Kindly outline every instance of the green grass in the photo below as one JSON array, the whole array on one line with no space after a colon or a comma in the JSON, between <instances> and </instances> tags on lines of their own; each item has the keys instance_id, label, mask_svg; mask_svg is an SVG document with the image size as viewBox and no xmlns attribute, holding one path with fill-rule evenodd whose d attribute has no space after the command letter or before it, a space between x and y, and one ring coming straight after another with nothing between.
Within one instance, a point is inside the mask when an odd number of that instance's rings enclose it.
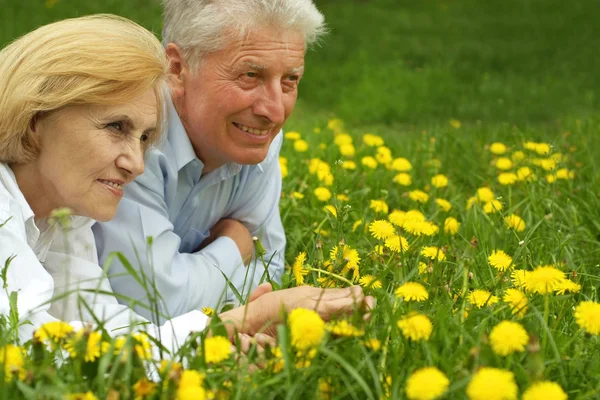
<instances>
[{"instance_id":1,"label":"green grass","mask_svg":"<svg viewBox=\"0 0 600 400\"><path fill-rule=\"evenodd\" d=\"M403 398L407 378L417 368L434 365L452 381L445 399L464 399L467 385L480 366L491 366L512 371L521 393L539 378L555 381L574 399L600 398L600 337L584 333L576 323L572 309L584 300L599 301L600 275L600 183L598 95L600 89L596 3L586 0L568 3L551 0L510 0L502 2L452 1L329 1L317 2L325 14L331 31L320 48L307 54L307 71L297 108L285 129L300 132L309 147L307 152L295 152L293 141L285 140L281 155L287 159L289 175L284 179L280 206L288 240L286 257L290 266L300 251L307 252L307 266L326 270L331 248L342 243L359 251L361 276L372 274L383 283L382 289L365 289L379 301L370 323L349 319L366 334L362 338L328 337L309 366L297 369L297 354L291 347L288 328L280 327L279 345L286 363L282 371L274 372L272 367L279 360L268 355L268 368L248 374L246 362L225 361L225 369L206 365L196 350L197 338L181 351L180 357L206 374L204 388L229 394L234 398L316 398L319 381L331 381L334 398ZM536 345L506 358L493 353L488 334L503 319L515 320L504 301L477 310L466 301L470 290L487 289L500 298L512 282L489 265L486 257L499 248L513 257L515 269L531 270L539 265L554 264L582 287L580 293L548 296L529 294L529 310L521 322ZM143 366L134 356L117 360L108 352L96 363L68 359L59 368L49 356L25 362L32 379L0 386L0 392L7 396L60 398L63 393L92 390L102 399L113 390L129 399L132 385L145 374ZM60 18L96 12L112 12L127 16L156 31L161 31L159 2L109 1L99 4L62 0L49 10L39 1L10 2L3 10L0 44L39 25ZM446 216L454 216L462 223L457 235L414 236L400 230L412 246L406 253L374 252L379 243L366 229L371 221L388 217L369 208L373 199L384 199L391 209L418 209L441 229ZM545 175L552 174L531 163L542 156L524 150L528 158L511 170L529 164L539 179L510 186L500 185L488 146L495 141L505 143L513 154L528 140L553 144L552 152L564 155L559 167L574 170L574 179L548 183ZM360 165L362 156L373 156L377 149L364 146L361 136L368 131L382 136L394 157L405 157L413 164L411 187L402 187L393 181L396 172L379 165L374 171ZM330 117L341 117L356 149L357 171L343 170L337 161L343 158L327 125ZM423 312L434 322L430 340L414 343L403 337L395 322L411 311ZM318 202L312 191L323 184L308 168L313 157L328 163L334 178L330 191L349 196L349 201ZM483 185L491 188L504 207L500 213L485 214L479 204L467 210L467 201ZM401 302L393 295L396 288L407 280L425 284L430 296L424 303ZM431 244L445 249L447 261L431 263L432 272L419 276L420 249ZM527 227L522 233L507 229L502 218L512 212L524 218ZM425 190L431 198L422 205L407 197L413 189ZM431 176L444 173L451 183L440 190L431 186ZM378 338L383 344L379 352L364 347L364 338ZM449 200L454 208L445 213L436 208L434 197ZM177 378L159 380L169 395L175 394ZM350 279L341 262L333 262L332 272ZM312 270L305 278L308 284L318 285L319 272ZM322 209L327 203L337 207L337 219ZM285 285L295 286L293 274L287 273ZM450 127L449 119L461 120L461 128ZM353 224L361 218L364 222L353 232ZM293 191L303 193L304 199L293 198Z\"/></svg>"}]
</instances>

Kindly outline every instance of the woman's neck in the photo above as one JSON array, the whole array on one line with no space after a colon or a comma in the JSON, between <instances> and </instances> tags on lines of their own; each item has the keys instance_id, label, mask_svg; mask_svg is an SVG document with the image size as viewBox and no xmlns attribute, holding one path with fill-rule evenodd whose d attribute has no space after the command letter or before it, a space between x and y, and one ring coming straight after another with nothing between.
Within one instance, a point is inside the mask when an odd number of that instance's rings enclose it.
<instances>
[{"instance_id":1,"label":"woman's neck","mask_svg":"<svg viewBox=\"0 0 600 400\"><path fill-rule=\"evenodd\" d=\"M39 172L38 172L34 163L28 163L26 164L11 164L10 167L15 175L16 181L28 204L32 210L36 221L40 219L48 217L53 209L56 208L48 198L44 189Z\"/></svg>"}]
</instances>

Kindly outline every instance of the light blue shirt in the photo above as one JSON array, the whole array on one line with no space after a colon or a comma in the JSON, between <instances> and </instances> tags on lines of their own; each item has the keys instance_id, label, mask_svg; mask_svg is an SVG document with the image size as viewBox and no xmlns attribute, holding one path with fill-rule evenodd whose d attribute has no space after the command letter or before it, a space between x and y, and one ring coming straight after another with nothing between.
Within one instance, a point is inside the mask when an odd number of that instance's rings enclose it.
<instances>
[{"instance_id":1,"label":"light blue shirt","mask_svg":"<svg viewBox=\"0 0 600 400\"><path fill-rule=\"evenodd\" d=\"M236 302L223 274L234 284L239 293L248 294L260 281L265 271L260 260L245 267L235 242L227 237L219 237L200 251L194 252L209 235L210 230L221 218L233 218L243 223L253 235L259 238L267 251L265 262L270 260L268 275L279 283L284 267L285 236L279 213L279 200L281 193L281 174L278 157L283 138L281 131L274 139L265 160L257 165L239 165L230 163L202 176L203 164L197 157L181 121L172 103L167 101L168 134L156 148L150 150L146 155L145 173L124 188L125 193L114 219L106 223L96 223L93 228L101 266L112 251L121 251L141 276L157 289L151 296L161 296L160 312L171 318L204 307L214 308L226 302ZM139 304L150 304L147 291L126 269L120 261L114 259L110 268L109 279L114 292L136 301L132 302L119 298L120 302L130 305L141 315L158 323L165 320ZM152 244L148 245L148 237L152 237Z\"/></svg>"}]
</instances>

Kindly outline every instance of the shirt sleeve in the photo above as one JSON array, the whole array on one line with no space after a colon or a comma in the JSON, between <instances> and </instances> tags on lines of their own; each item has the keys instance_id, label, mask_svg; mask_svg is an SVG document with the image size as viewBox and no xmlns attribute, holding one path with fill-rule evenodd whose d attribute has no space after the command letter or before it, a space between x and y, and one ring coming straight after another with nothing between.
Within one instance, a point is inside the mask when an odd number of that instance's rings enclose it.
<instances>
[{"instance_id":1,"label":"shirt sleeve","mask_svg":"<svg viewBox=\"0 0 600 400\"><path fill-rule=\"evenodd\" d=\"M14 256L8 267L6 277L6 290L0 293L0 312L4 315L9 315L10 309L9 295L16 291L20 326L18 330L21 342L29 341L36 329L46 322L61 320L68 322L77 329L96 320L105 321L104 327L111 335L126 334L133 330L142 330L159 339L165 347L174 354L192 331L202 331L206 326L208 317L199 311L186 314L167 322L161 327L153 325L125 306L119 304L111 294L112 290L101 268L95 263L76 254L82 249L76 245L70 247L58 246L54 243L45 256L44 266L24 238L21 227L15 222L12 226L10 222L0 229L0 259L4 265L7 260ZM83 233L86 240L93 248L93 237L88 225ZM154 354L158 358L158 348L153 348Z\"/></svg>"},{"instance_id":2,"label":"shirt sleeve","mask_svg":"<svg viewBox=\"0 0 600 400\"><path fill-rule=\"evenodd\" d=\"M206 307L216 308L227 300L227 282L224 276L242 275L248 270L244 265L241 255L234 241L227 237L220 237L199 252L193 253L179 253L181 240L169 219L169 212L177 212L168 209L165 197L165 185L172 184L167 179L177 173L160 166L159 160L147 160L145 174L127 186L125 198L121 201L116 216L112 221L94 225L93 229L98 249L99 260L103 263L111 260L113 251L120 251L129 262L138 277L134 277L122 261L117 260L110 262L109 279L115 292L127 294L129 299L118 298L120 302L128 304L144 317L158 323L164 322L169 318ZM151 313L145 305L158 304L160 315Z\"/></svg>"}]
</instances>

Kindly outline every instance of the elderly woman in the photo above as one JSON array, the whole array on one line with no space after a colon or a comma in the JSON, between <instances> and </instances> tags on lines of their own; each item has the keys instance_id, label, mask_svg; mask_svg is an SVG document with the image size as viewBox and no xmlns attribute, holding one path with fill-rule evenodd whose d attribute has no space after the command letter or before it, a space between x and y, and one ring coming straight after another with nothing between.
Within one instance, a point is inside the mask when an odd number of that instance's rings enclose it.
<instances>
[{"instance_id":1,"label":"elderly woman","mask_svg":"<svg viewBox=\"0 0 600 400\"><path fill-rule=\"evenodd\" d=\"M168 67L163 49L152 34L131 21L113 16L92 16L61 21L40 28L18 39L0 52L0 263L5 291L0 294L0 314L9 316L11 293L16 293L20 321L30 320L31 324L20 324L18 330L21 340L27 340L41 324L62 319L76 325L97 319L106 321L105 328L112 333L128 331L133 324L143 323L172 350L191 332L204 329L209 318L199 311L193 311L168 321L163 327L156 327L117 302L102 270L98 265L91 226L95 220L106 221L113 218L123 194L123 187L144 171L144 150L157 140L162 128L163 96ZM325 319L336 313L352 311L357 303L372 303L372 298L365 298L358 288L320 290L306 286L272 293L269 286L260 285L251 296L249 305L223 313L220 318L230 322L228 329L254 335L278 318L280 308L306 307L318 310ZM61 215L52 210L70 208L70 213Z\"/></svg>"}]
</instances>

